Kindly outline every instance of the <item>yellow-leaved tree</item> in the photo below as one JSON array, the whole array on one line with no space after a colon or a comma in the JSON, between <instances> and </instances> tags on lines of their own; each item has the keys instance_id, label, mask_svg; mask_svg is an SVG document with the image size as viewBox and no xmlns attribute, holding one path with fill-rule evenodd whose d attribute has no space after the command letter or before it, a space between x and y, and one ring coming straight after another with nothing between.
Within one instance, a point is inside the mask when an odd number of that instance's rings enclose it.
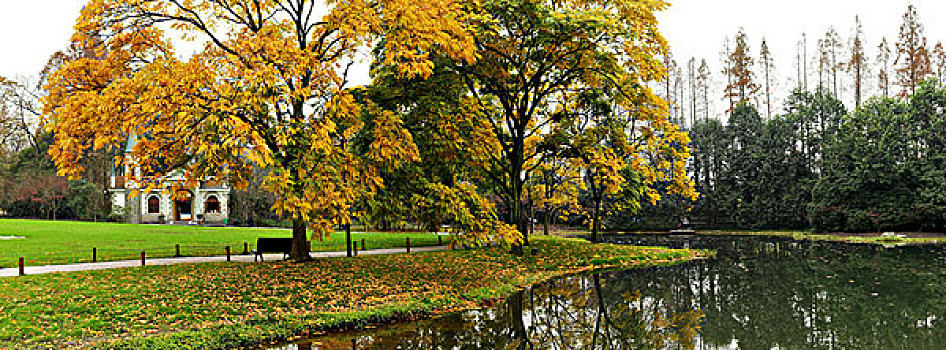
<instances>
[{"instance_id":1,"label":"yellow-leaved tree","mask_svg":"<svg viewBox=\"0 0 946 350\"><path fill-rule=\"evenodd\" d=\"M537 210L542 212L543 235L550 235L550 225L559 217L566 220L569 214L577 214L581 212L578 199L580 192L587 189L582 179L580 169L573 160L563 157L558 150L546 150L555 152L557 154L544 157L543 163L536 169L536 173L526 184L529 200L533 213Z\"/></svg>"},{"instance_id":2,"label":"yellow-leaved tree","mask_svg":"<svg viewBox=\"0 0 946 350\"><path fill-rule=\"evenodd\" d=\"M654 205L665 194L677 195L687 200L696 200L697 196L693 183L686 171L690 140L686 133L680 130L679 126L660 118L648 118L640 112L652 109L657 112L665 109L666 102L645 93L627 96L614 90L589 89L563 95L559 113L564 115L555 130L566 142L560 145L560 154L572 161L575 167L581 169L583 181L587 189L588 207L592 241L597 243L602 225L602 216L610 209L638 211L642 200Z\"/></svg>"},{"instance_id":3,"label":"yellow-leaved tree","mask_svg":"<svg viewBox=\"0 0 946 350\"><path fill-rule=\"evenodd\" d=\"M478 59L474 62L455 61L448 69L462 77L470 95L482 106L476 109L493 130L500 151L492 153L486 178L502 202L507 223L515 225L523 235L523 244L528 245L526 205L528 198L527 181L552 157L560 157L559 152L571 152L569 156L585 174L597 182L602 194L615 194L628 179L621 170L630 168L650 200L659 200L658 189L694 198L693 184L686 177L685 166L687 136L669 118L668 103L652 93L651 84L666 79L667 73L661 59L668 52L667 43L659 32L655 13L669 5L661 0L484 0L478 8L476 36ZM623 122L599 126L595 120L582 117L571 102L583 91L607 91L610 103Z\"/></svg>"},{"instance_id":4,"label":"yellow-leaved tree","mask_svg":"<svg viewBox=\"0 0 946 350\"><path fill-rule=\"evenodd\" d=\"M265 187L278 196L274 210L293 221L293 244L290 257L296 260L309 259L307 224L319 235L327 234L333 225L350 223L352 204L382 185L377 168L415 160L418 152L396 113L385 113L373 130L373 144L366 155L353 153L349 140L365 126L345 78L359 48L382 41L386 66L396 67L396 73L409 77L426 77L434 68L428 53L435 51L454 60L471 64L475 57L468 12L459 0L325 0L91 0L83 9L74 30L72 51L95 54L71 54L48 79L48 95L44 101L44 116L57 138L50 152L62 175L76 176L82 172L81 159L92 151L117 149L130 137L138 138L128 157L115 158L116 163L138 169L133 180L145 187L158 186L172 169L182 172L190 186L202 179L225 180L238 187L244 185L254 166L271 168ZM202 46L195 54L185 58L174 50L179 37Z\"/></svg>"}]
</instances>

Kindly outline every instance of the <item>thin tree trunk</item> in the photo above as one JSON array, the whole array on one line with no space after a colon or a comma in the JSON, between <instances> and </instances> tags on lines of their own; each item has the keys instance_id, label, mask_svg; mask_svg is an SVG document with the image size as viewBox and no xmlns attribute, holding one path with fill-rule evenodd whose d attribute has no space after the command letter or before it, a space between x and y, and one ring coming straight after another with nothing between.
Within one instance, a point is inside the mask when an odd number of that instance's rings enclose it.
<instances>
[{"instance_id":1,"label":"thin tree trunk","mask_svg":"<svg viewBox=\"0 0 946 350\"><path fill-rule=\"evenodd\" d=\"M351 234L351 224L346 224L345 227L346 240L347 250L347 257L352 257L353 255L353 250Z\"/></svg>"},{"instance_id":2,"label":"thin tree trunk","mask_svg":"<svg viewBox=\"0 0 946 350\"><path fill-rule=\"evenodd\" d=\"M857 62L855 68L855 76L856 81L855 86L855 109L859 109L860 104L862 96L861 87L862 87L861 64L860 62Z\"/></svg>"},{"instance_id":3,"label":"thin tree trunk","mask_svg":"<svg viewBox=\"0 0 946 350\"><path fill-rule=\"evenodd\" d=\"M802 35L803 46L802 53L802 64L803 86L803 90L806 91L808 90L807 61L807 37L804 32Z\"/></svg>"},{"instance_id":4,"label":"thin tree trunk","mask_svg":"<svg viewBox=\"0 0 946 350\"><path fill-rule=\"evenodd\" d=\"M600 206L603 194L600 191L599 187L595 185L595 179L593 173L589 173L589 183L592 196L594 203L592 216L591 241L594 243L598 243L599 239L599 232L600 224L599 226L600 214Z\"/></svg>"},{"instance_id":5,"label":"thin tree trunk","mask_svg":"<svg viewBox=\"0 0 946 350\"><path fill-rule=\"evenodd\" d=\"M600 221L600 212L601 200L600 195L596 195L594 209L593 214L592 237L592 243L599 243Z\"/></svg>"}]
</instances>

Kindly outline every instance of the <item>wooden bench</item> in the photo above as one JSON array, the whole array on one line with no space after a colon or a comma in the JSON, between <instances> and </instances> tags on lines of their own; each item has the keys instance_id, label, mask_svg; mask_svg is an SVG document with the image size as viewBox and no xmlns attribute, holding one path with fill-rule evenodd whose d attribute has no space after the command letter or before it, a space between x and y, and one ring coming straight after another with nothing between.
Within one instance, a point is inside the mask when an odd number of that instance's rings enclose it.
<instances>
[{"instance_id":1,"label":"wooden bench","mask_svg":"<svg viewBox=\"0 0 946 350\"><path fill-rule=\"evenodd\" d=\"M292 245L292 238L258 238L255 249L252 251L254 255L254 261L257 261L257 257L261 261L263 261L262 253L284 253L284 259L288 258Z\"/></svg>"}]
</instances>

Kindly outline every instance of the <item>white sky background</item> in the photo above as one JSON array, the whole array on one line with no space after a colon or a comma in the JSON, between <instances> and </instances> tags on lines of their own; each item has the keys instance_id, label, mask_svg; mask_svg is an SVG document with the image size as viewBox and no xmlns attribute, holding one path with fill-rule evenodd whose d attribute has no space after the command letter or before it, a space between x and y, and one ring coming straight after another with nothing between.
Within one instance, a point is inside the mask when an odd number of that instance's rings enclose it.
<instances>
[{"instance_id":1,"label":"white sky background","mask_svg":"<svg viewBox=\"0 0 946 350\"><path fill-rule=\"evenodd\" d=\"M875 49L882 36L886 36L891 43L895 42L903 14L908 4L913 3L917 8L931 46L938 40L946 40L946 0L804 0L782 1L758 0L671 0L673 6L658 15L662 32L669 41L676 60L684 67L690 57L707 59L715 79L722 80L720 54L724 38L734 36L739 26L746 29L753 54L757 56L762 37L766 38L776 60L775 64L779 75L779 84L787 88L793 87L795 72L795 46L803 32L808 33L808 47L809 61L815 54L817 40L822 37L829 26L834 26L845 41L851 36L855 15L860 15L864 29L869 59L876 57ZM52 53L66 47L76 18L85 0L0 0L0 57L0 77L36 76ZM351 73L353 83L367 83L367 66L363 64ZM817 80L816 69L809 62L809 87ZM716 95L718 105L722 102L721 86ZM788 92L779 92L781 99Z\"/></svg>"},{"instance_id":2,"label":"white sky background","mask_svg":"<svg viewBox=\"0 0 946 350\"><path fill-rule=\"evenodd\" d=\"M85 0L0 0L0 50L0 75L9 78L20 76L37 76L42 69L50 55L65 48L68 44L73 27Z\"/></svg>"},{"instance_id":3,"label":"white sky background","mask_svg":"<svg viewBox=\"0 0 946 350\"><path fill-rule=\"evenodd\" d=\"M0 34L0 53L0 76L9 78L26 77L36 77L52 54L67 47L76 21L82 8L89 0L0 0ZM359 63L349 71L349 85L362 85L370 82L368 75L368 59L370 59L370 50L365 50L356 59ZM186 42L177 44L176 51L179 56L189 56L193 51L201 49L201 43Z\"/></svg>"}]
</instances>

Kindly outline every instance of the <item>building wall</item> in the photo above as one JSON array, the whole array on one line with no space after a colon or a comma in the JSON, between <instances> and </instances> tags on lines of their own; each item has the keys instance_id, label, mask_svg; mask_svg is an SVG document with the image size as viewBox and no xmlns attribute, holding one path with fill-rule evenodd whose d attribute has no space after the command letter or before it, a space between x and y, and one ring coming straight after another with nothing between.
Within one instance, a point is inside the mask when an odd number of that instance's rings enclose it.
<instances>
[{"instance_id":1,"label":"building wall","mask_svg":"<svg viewBox=\"0 0 946 350\"><path fill-rule=\"evenodd\" d=\"M171 195L169 189L152 191L147 193L140 192L136 195L132 195L132 189L111 189L113 207L124 208L125 221L129 223L167 223L175 220L174 202ZM229 215L229 197L230 189L225 187L190 190L193 195L193 221L205 223L226 223ZM214 213L205 212L207 208L207 200L212 196L216 197L220 204L219 211ZM159 213L148 213L148 200L153 196L157 196L159 200Z\"/></svg>"},{"instance_id":2,"label":"building wall","mask_svg":"<svg viewBox=\"0 0 946 350\"><path fill-rule=\"evenodd\" d=\"M162 193L162 191L154 191L146 194L143 193L139 198L139 209L138 214L142 223L161 223L173 220L173 213L171 205L170 195ZM148 213L148 200L153 196L157 196L159 200L159 213ZM164 221L160 220L162 215L164 216Z\"/></svg>"},{"instance_id":3,"label":"building wall","mask_svg":"<svg viewBox=\"0 0 946 350\"><path fill-rule=\"evenodd\" d=\"M209 223L224 223L228 218L229 190L223 189L213 189L209 190L198 190L195 201L195 212L199 215L203 215L203 221ZM219 212L215 213L206 212L207 206L207 200L212 196L216 197L220 204Z\"/></svg>"},{"instance_id":4,"label":"building wall","mask_svg":"<svg viewBox=\"0 0 946 350\"><path fill-rule=\"evenodd\" d=\"M131 223L138 224L142 223L140 215L138 214L140 210L140 204L138 200L139 194L133 194L126 190L122 193L124 193L126 197L126 208L125 210L126 222Z\"/></svg>"}]
</instances>

